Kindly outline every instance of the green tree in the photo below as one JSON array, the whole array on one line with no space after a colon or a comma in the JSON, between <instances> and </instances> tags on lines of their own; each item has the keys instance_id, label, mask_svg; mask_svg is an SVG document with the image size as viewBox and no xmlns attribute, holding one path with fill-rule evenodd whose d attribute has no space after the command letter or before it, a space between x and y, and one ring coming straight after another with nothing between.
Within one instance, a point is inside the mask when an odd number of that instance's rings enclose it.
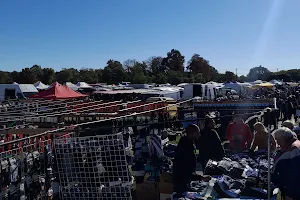
<instances>
[{"instance_id":1,"label":"green tree","mask_svg":"<svg viewBox=\"0 0 300 200\"><path fill-rule=\"evenodd\" d=\"M50 68L43 68L42 70L42 74L43 74L41 79L40 80L42 83L50 85L50 84L54 82L55 78L55 73L54 69Z\"/></svg>"},{"instance_id":2,"label":"green tree","mask_svg":"<svg viewBox=\"0 0 300 200\"><path fill-rule=\"evenodd\" d=\"M202 73L198 73L194 75L194 82L199 83L204 83L205 81L205 79Z\"/></svg>"},{"instance_id":3,"label":"green tree","mask_svg":"<svg viewBox=\"0 0 300 200\"><path fill-rule=\"evenodd\" d=\"M129 78L129 79L132 83L141 84L147 83L148 79L147 68L147 66L145 62L139 63L141 62L135 62L133 66L131 68L131 72Z\"/></svg>"},{"instance_id":4,"label":"green tree","mask_svg":"<svg viewBox=\"0 0 300 200\"><path fill-rule=\"evenodd\" d=\"M283 80L285 82L291 82L292 80L291 74L290 76L286 71L280 71L278 72L272 73L268 76L267 81L276 80Z\"/></svg>"},{"instance_id":5,"label":"green tree","mask_svg":"<svg viewBox=\"0 0 300 200\"><path fill-rule=\"evenodd\" d=\"M260 66L252 68L250 70L247 76L248 80L249 81L262 80L266 80L269 76L271 73L268 69L260 65Z\"/></svg>"},{"instance_id":6,"label":"green tree","mask_svg":"<svg viewBox=\"0 0 300 200\"><path fill-rule=\"evenodd\" d=\"M225 73L226 81L236 81L237 79L237 78L236 74L232 73L234 72L226 71Z\"/></svg>"},{"instance_id":7,"label":"green tree","mask_svg":"<svg viewBox=\"0 0 300 200\"><path fill-rule=\"evenodd\" d=\"M36 81L41 81L41 80L43 77L43 70L41 66L39 65L33 65L30 69L35 75L36 79L38 80Z\"/></svg>"},{"instance_id":8,"label":"green tree","mask_svg":"<svg viewBox=\"0 0 300 200\"><path fill-rule=\"evenodd\" d=\"M246 82L247 81L247 77L243 75L239 77L238 76L238 81L242 82Z\"/></svg>"},{"instance_id":9,"label":"green tree","mask_svg":"<svg viewBox=\"0 0 300 200\"><path fill-rule=\"evenodd\" d=\"M215 81L221 83L227 82L226 81L227 79L225 73L220 73L215 77Z\"/></svg>"},{"instance_id":10,"label":"green tree","mask_svg":"<svg viewBox=\"0 0 300 200\"><path fill-rule=\"evenodd\" d=\"M103 70L101 69L96 69L95 72L96 73L98 78L97 82L100 83L104 82L103 81Z\"/></svg>"},{"instance_id":11,"label":"green tree","mask_svg":"<svg viewBox=\"0 0 300 200\"><path fill-rule=\"evenodd\" d=\"M79 71L79 80L83 82L90 83L97 83L98 81L98 75L95 71L94 69L90 69L84 68Z\"/></svg>"},{"instance_id":12,"label":"green tree","mask_svg":"<svg viewBox=\"0 0 300 200\"><path fill-rule=\"evenodd\" d=\"M167 74L167 82L173 85L177 85L182 82L183 73L178 71L169 70Z\"/></svg>"},{"instance_id":13,"label":"green tree","mask_svg":"<svg viewBox=\"0 0 300 200\"><path fill-rule=\"evenodd\" d=\"M0 71L0 84L3 84L8 83L8 78L9 78L7 74L7 72Z\"/></svg>"},{"instance_id":14,"label":"green tree","mask_svg":"<svg viewBox=\"0 0 300 200\"><path fill-rule=\"evenodd\" d=\"M298 82L299 80L300 82L300 69L289 69L291 70L284 71L280 71L281 74L285 73L291 77L292 81Z\"/></svg>"},{"instance_id":15,"label":"green tree","mask_svg":"<svg viewBox=\"0 0 300 200\"><path fill-rule=\"evenodd\" d=\"M153 74L166 73L167 71L167 69L165 65L162 65L163 58L161 57L152 57L150 58L149 58L147 62L148 68L152 75Z\"/></svg>"},{"instance_id":16,"label":"green tree","mask_svg":"<svg viewBox=\"0 0 300 200\"><path fill-rule=\"evenodd\" d=\"M194 54L188 62L187 69L188 70L194 74L196 74L200 73L203 75L204 79L204 81L210 81L217 77L218 73L218 71L213 67L209 64L209 61L203 58L198 54Z\"/></svg>"},{"instance_id":17,"label":"green tree","mask_svg":"<svg viewBox=\"0 0 300 200\"><path fill-rule=\"evenodd\" d=\"M164 65L166 69L180 72L184 72L184 67L185 57L181 54L179 50L173 49L171 51L167 53L167 57L163 58L162 63L163 67Z\"/></svg>"},{"instance_id":18,"label":"green tree","mask_svg":"<svg viewBox=\"0 0 300 200\"><path fill-rule=\"evenodd\" d=\"M63 68L59 73L58 71L55 75L56 77L56 81L59 81L57 82L64 84L62 83L68 82L77 83L79 80L79 73L77 69L72 68L66 69L68 68Z\"/></svg>"},{"instance_id":19,"label":"green tree","mask_svg":"<svg viewBox=\"0 0 300 200\"><path fill-rule=\"evenodd\" d=\"M29 68L25 68L24 70L23 68L19 75L19 79L18 83L31 84L32 84L38 81L38 80L34 71Z\"/></svg>"},{"instance_id":20,"label":"green tree","mask_svg":"<svg viewBox=\"0 0 300 200\"><path fill-rule=\"evenodd\" d=\"M103 80L109 84L122 82L126 76L125 71L122 65L119 61L110 60L107 62L107 66L103 69Z\"/></svg>"},{"instance_id":21,"label":"green tree","mask_svg":"<svg viewBox=\"0 0 300 200\"><path fill-rule=\"evenodd\" d=\"M20 80L20 72L14 71L10 73L9 74L9 79L11 83L13 82L17 82L17 84Z\"/></svg>"},{"instance_id":22,"label":"green tree","mask_svg":"<svg viewBox=\"0 0 300 200\"><path fill-rule=\"evenodd\" d=\"M209 66L209 61L203 58L198 54L194 54L188 62L187 69L188 70L195 74L205 72L205 70L209 70L207 69L211 66Z\"/></svg>"},{"instance_id":23,"label":"green tree","mask_svg":"<svg viewBox=\"0 0 300 200\"><path fill-rule=\"evenodd\" d=\"M154 82L158 84L163 84L167 83L167 77L165 73L158 73L160 74L156 74L154 78Z\"/></svg>"},{"instance_id":24,"label":"green tree","mask_svg":"<svg viewBox=\"0 0 300 200\"><path fill-rule=\"evenodd\" d=\"M134 59L129 59L125 61L124 60L123 65L125 72L130 74L132 70L132 69L138 61Z\"/></svg>"}]
</instances>

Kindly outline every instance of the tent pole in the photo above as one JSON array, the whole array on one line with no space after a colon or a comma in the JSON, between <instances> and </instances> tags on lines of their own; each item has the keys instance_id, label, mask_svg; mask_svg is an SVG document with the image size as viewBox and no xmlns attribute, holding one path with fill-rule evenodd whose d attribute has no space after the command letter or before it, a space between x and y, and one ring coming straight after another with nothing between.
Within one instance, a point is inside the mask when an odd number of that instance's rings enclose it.
<instances>
[{"instance_id":1,"label":"tent pole","mask_svg":"<svg viewBox=\"0 0 300 200\"><path fill-rule=\"evenodd\" d=\"M271 119L270 115L271 115L269 108L267 111L268 130L268 200L272 199L271 198L271 177L270 170L271 166L270 168L271 163L270 156L271 150L270 145L271 147L270 141L271 129L271 125L270 121Z\"/></svg>"}]
</instances>

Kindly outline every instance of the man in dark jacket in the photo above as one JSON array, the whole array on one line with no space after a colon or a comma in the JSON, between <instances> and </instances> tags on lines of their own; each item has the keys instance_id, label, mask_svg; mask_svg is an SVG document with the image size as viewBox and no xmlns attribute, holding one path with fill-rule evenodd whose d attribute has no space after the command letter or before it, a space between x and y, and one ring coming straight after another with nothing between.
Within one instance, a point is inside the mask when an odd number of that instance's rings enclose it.
<instances>
[{"instance_id":1,"label":"man in dark jacket","mask_svg":"<svg viewBox=\"0 0 300 200\"><path fill-rule=\"evenodd\" d=\"M209 177L205 177L198 175L195 174L196 166L196 161L195 148L194 141L198 139L200 135L200 130L198 126L193 124L189 124L186 128L185 133L186 131L186 136L181 137L177 147L173 164L173 180L174 192L175 192L180 195L181 194L186 191L187 191L187 184L194 180L205 180L209 179Z\"/></svg>"},{"instance_id":2,"label":"man in dark jacket","mask_svg":"<svg viewBox=\"0 0 300 200\"><path fill-rule=\"evenodd\" d=\"M209 159L210 160L218 161L220 160L224 157L225 153L224 149L219 136L215 129L215 122L213 118L212 117L208 117L205 121L205 127L200 137L197 142L197 146L199 150L200 163L201 163L203 169L203 171Z\"/></svg>"}]
</instances>

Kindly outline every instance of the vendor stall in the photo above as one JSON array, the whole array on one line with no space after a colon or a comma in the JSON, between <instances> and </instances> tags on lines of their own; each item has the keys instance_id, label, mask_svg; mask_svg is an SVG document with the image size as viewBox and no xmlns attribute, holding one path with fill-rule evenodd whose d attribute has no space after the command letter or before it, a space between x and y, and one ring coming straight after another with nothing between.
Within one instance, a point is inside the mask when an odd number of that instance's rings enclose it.
<instances>
[{"instance_id":1,"label":"vendor stall","mask_svg":"<svg viewBox=\"0 0 300 200\"><path fill-rule=\"evenodd\" d=\"M214 177L208 182L200 181L193 181L187 186L190 190L179 195L174 193L172 196L174 200L182 198L189 199L201 199L210 197L212 199L220 199L224 198L229 199L233 198L246 199L268 199L268 195L267 191L268 185L268 162L266 153L256 152L258 153L248 152L229 154L220 161L214 161L210 160L207 164L204 170L204 174ZM273 191L271 199L276 199L278 193L278 189L272 186L271 189Z\"/></svg>"}]
</instances>

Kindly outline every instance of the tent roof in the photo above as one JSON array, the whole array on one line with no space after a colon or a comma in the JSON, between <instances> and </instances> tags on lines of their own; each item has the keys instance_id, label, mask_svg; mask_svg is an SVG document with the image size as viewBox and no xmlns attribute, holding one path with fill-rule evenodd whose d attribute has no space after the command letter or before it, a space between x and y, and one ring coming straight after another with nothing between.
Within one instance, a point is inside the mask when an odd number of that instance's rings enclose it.
<instances>
[{"instance_id":1,"label":"tent roof","mask_svg":"<svg viewBox=\"0 0 300 200\"><path fill-rule=\"evenodd\" d=\"M70 88L76 91L80 88L76 85L70 82L66 82L65 85Z\"/></svg>"},{"instance_id":2,"label":"tent roof","mask_svg":"<svg viewBox=\"0 0 300 200\"><path fill-rule=\"evenodd\" d=\"M275 85L269 82L265 82L267 83L263 83L255 85L253 86L262 87L272 87Z\"/></svg>"},{"instance_id":3,"label":"tent roof","mask_svg":"<svg viewBox=\"0 0 300 200\"><path fill-rule=\"evenodd\" d=\"M50 88L39 93L31 96L31 98L35 98L50 99L54 100L58 99L62 99L79 98L88 96L74 91L70 88L66 86L60 84L56 82L52 84Z\"/></svg>"},{"instance_id":4,"label":"tent roof","mask_svg":"<svg viewBox=\"0 0 300 200\"><path fill-rule=\"evenodd\" d=\"M91 88L93 87L88 84L84 82L78 82L76 85L80 88Z\"/></svg>"},{"instance_id":5,"label":"tent roof","mask_svg":"<svg viewBox=\"0 0 300 200\"><path fill-rule=\"evenodd\" d=\"M49 86L44 84L40 81L37 82L33 85L38 89L45 89L49 88Z\"/></svg>"}]
</instances>

